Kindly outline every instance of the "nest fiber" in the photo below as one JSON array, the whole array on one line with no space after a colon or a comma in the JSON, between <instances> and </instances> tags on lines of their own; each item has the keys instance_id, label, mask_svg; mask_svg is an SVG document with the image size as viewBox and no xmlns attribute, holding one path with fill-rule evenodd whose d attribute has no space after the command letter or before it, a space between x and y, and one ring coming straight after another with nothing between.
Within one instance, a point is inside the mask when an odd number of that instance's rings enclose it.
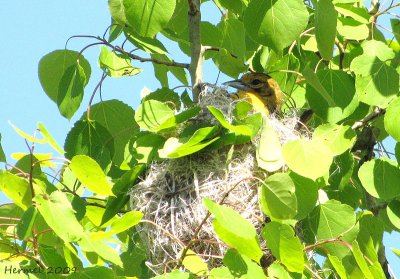
<instances>
[{"instance_id":1,"label":"nest fiber","mask_svg":"<svg viewBox=\"0 0 400 279\"><path fill-rule=\"evenodd\" d=\"M206 152L199 152L185 157L158 162L154 162L149 166L144 180L137 184L131 193L131 206L133 210L141 210L144 214L144 219L150 221L142 223L138 229L138 233L146 247L149 254L148 266L159 274L167 269L169 261L175 263L184 247L193 237L196 230L201 226L196 243L190 248L209 262L210 267L218 266L227 248L217 237L212 227L212 218L208 218L205 224L201 224L207 213L202 200L206 198L219 202L226 193L231 190L224 200L223 204L232 208L254 224L257 229L261 229L263 218L258 205L258 192L260 181L266 179L267 173L257 167L256 154L256 143L248 143ZM220 109L229 121L232 117L232 111L235 105L228 96L226 91L220 88L206 87L201 94L199 103L203 111L193 120L212 125L217 125L218 121L210 114L206 107L211 105ZM298 138L297 132L293 132L296 121L286 121L270 120L282 142Z\"/></svg>"}]
</instances>

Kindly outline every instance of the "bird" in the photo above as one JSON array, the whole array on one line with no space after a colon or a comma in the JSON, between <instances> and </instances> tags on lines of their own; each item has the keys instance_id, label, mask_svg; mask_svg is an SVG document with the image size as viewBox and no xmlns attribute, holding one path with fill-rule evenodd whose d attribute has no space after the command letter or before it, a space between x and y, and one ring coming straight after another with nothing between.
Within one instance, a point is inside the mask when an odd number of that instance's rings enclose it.
<instances>
[{"instance_id":1,"label":"bird","mask_svg":"<svg viewBox=\"0 0 400 279\"><path fill-rule=\"evenodd\" d=\"M254 112L260 112L268 116L280 112L281 107L283 100L283 94L278 84L272 77L267 74L254 72L250 72L242 75L239 79L230 81L223 83L223 85L229 86L238 89L238 92L230 95L232 98L245 100L252 104Z\"/></svg>"}]
</instances>

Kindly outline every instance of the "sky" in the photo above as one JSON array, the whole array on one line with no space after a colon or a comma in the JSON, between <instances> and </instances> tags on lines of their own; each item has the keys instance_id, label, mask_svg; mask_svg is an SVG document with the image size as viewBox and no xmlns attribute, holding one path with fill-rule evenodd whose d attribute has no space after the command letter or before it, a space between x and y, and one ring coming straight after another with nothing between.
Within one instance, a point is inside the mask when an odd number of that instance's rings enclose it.
<instances>
[{"instance_id":1,"label":"sky","mask_svg":"<svg viewBox=\"0 0 400 279\"><path fill-rule=\"evenodd\" d=\"M67 39L74 35L102 35L110 22L107 1L91 0L71 0L65 1L43 0L38 1L24 0L17 1L3 1L0 10L0 25L2 29L0 48L0 131L2 137L1 143L8 159L13 152L28 152L26 144L22 138L15 133L8 120L28 134L33 134L38 122L42 122L60 145L62 146L69 130L86 109L89 97L101 77L102 73L97 64L100 47L95 46L85 51L83 55L91 63L92 73L81 108L70 121L60 115L56 105L47 97L40 85L37 72L39 60L45 55L57 49L64 49ZM140 101L140 92L145 87L155 91L160 85L154 77L152 65L147 63L134 62L134 66L142 68L144 73L138 76L115 79L106 79L103 85L102 93L103 99L119 99L136 109ZM391 235L385 234L385 244L389 247L400 249L400 234L396 233ZM68 48L78 51L93 41L85 39L72 39L68 44ZM206 64L204 78L206 82L214 83L218 74L210 64ZM388 258L394 272L400 275L400 261L392 252L388 251ZM208 13L203 13L203 19L209 20L213 22L219 20L219 15L215 9L211 11L207 9ZM48 147L36 145L36 152L55 152ZM170 52L175 54L180 52L176 46L166 45ZM180 62L189 62L187 57L178 56ZM222 75L219 83L230 79ZM4 197L0 196L0 203L4 202Z\"/></svg>"}]
</instances>

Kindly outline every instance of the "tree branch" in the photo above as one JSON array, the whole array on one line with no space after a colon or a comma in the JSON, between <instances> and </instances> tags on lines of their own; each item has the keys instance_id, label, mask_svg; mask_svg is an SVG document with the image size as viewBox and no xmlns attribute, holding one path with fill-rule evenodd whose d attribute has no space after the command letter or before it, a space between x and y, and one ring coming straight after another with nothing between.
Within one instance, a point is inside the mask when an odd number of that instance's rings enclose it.
<instances>
[{"instance_id":1,"label":"tree branch","mask_svg":"<svg viewBox=\"0 0 400 279\"><path fill-rule=\"evenodd\" d=\"M191 80L193 91L193 101L197 102L199 94L201 90L200 85L202 83L203 75L203 69L202 69L204 57L204 49L202 48L201 41L200 23L201 21L200 4L200 0L188 0L188 10L189 30L189 34L191 57L191 62L189 67L189 71L191 76Z\"/></svg>"},{"instance_id":2,"label":"tree branch","mask_svg":"<svg viewBox=\"0 0 400 279\"><path fill-rule=\"evenodd\" d=\"M365 117L365 118L360 121L354 123L352 127L352 129L354 129L355 130L365 126L368 123L374 119L385 113L385 110L377 107L378 108L375 108L373 112Z\"/></svg>"}]
</instances>

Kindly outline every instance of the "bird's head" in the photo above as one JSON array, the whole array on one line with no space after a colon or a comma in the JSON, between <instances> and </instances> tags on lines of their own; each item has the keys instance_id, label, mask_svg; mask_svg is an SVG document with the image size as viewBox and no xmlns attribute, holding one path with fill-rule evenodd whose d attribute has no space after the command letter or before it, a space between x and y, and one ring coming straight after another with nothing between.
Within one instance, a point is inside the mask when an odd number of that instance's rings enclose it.
<instances>
[{"instance_id":1,"label":"bird's head","mask_svg":"<svg viewBox=\"0 0 400 279\"><path fill-rule=\"evenodd\" d=\"M257 95L262 98L270 113L272 113L280 109L282 102L282 93L277 82L268 75L263 73L257 73L252 72L242 75L239 79L230 81L229 81L222 84L235 88L239 90L239 96L241 92L246 93L252 93Z\"/></svg>"}]
</instances>

